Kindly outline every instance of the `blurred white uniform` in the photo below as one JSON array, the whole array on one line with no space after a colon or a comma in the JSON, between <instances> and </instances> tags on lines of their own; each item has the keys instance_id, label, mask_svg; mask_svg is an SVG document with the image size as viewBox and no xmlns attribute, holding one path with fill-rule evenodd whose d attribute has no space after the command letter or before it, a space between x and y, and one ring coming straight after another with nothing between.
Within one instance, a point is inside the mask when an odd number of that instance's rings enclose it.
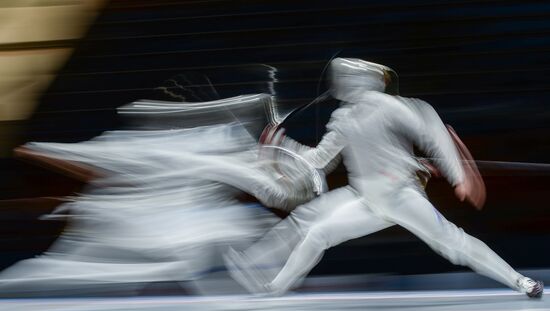
<instances>
[{"instance_id":1,"label":"blurred white uniform","mask_svg":"<svg viewBox=\"0 0 550 311\"><path fill-rule=\"evenodd\" d=\"M320 168L328 164L338 153L342 153L348 176L350 186L330 192L296 209L285 221L298 224L301 240L293 251L284 267L267 287L271 291L282 293L292 286L318 262L324 250L348 240L364 236L396 224L405 228L427 243L434 250L455 264L465 265L514 289L518 289L517 281L521 276L481 241L468 235L464 231L445 219L430 203L418 182L415 171L423 169L414 158L413 145L417 146L432 158L442 173L453 186L463 182L464 174L455 146L442 122L433 108L423 101L392 96L383 93L385 85L382 66L358 60L337 58L331 63L333 96L343 101L343 105L333 113L327 133L317 147L304 153L304 157ZM303 215L313 213L320 210L320 217L310 217L306 224L299 225Z\"/></svg>"},{"instance_id":2,"label":"blurred white uniform","mask_svg":"<svg viewBox=\"0 0 550 311\"><path fill-rule=\"evenodd\" d=\"M94 180L84 192L59 208L54 216L67 216L71 221L62 235L46 253L36 258L24 260L0 273L0 295L32 293L60 290L65 294L70 290L84 290L94 287L114 286L121 283L133 283L139 287L141 282L197 280L221 263L220 256L226 246L257 238L278 219L268 211L238 201L235 196L243 191L253 195L266 205L283 208L290 202L295 201L285 183L278 182L270 164L258 160L258 144L241 122L223 123L217 120L218 124L185 129L112 131L85 142L69 144L59 143L31 143L26 146L31 150L54 158L85 164L101 172L101 178Z\"/></svg>"}]
</instances>

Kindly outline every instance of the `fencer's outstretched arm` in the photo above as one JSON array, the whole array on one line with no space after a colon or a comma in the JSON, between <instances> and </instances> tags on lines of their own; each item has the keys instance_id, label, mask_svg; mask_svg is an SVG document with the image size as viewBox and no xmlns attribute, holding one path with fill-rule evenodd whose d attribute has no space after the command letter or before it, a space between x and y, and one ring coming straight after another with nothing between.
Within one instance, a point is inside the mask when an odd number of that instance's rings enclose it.
<instances>
[{"instance_id":1,"label":"fencer's outstretched arm","mask_svg":"<svg viewBox=\"0 0 550 311\"><path fill-rule=\"evenodd\" d=\"M317 169L322 170L327 174L333 171L338 165L341 159L340 152L344 149L347 140L345 138L340 132L335 129L337 124L344 121L345 112L348 108L342 107L337 109L332 113L331 118L327 126L327 131L322 138L316 147L310 147L299 143L291 138L287 137L283 140L282 145L292 150L296 150L302 157Z\"/></svg>"},{"instance_id":2,"label":"fencer's outstretched arm","mask_svg":"<svg viewBox=\"0 0 550 311\"><path fill-rule=\"evenodd\" d=\"M336 168L341 160L340 153L344 147L344 141L339 133L329 130L322 138L322 139L316 147L310 147L302 144L289 137L285 137L282 143L282 146L291 150L295 150L310 164L317 169L323 170L325 174L328 174Z\"/></svg>"},{"instance_id":3,"label":"fencer's outstretched arm","mask_svg":"<svg viewBox=\"0 0 550 311\"><path fill-rule=\"evenodd\" d=\"M277 176L274 172L267 169L262 169L261 165L247 165L241 162L234 162L220 157L219 159L215 156L202 156L197 159L196 168L196 174L202 178L227 184L250 194L257 198L260 202L266 206L285 210L289 210L302 203L306 202L314 197L314 192L301 191L293 184L288 181L282 176Z\"/></svg>"},{"instance_id":4,"label":"fencer's outstretched arm","mask_svg":"<svg viewBox=\"0 0 550 311\"><path fill-rule=\"evenodd\" d=\"M427 103L419 99L405 98L399 98L410 110L411 114L401 114L397 117L401 119L401 125L405 135L411 139L415 145L419 147L424 152L428 154L439 169L452 186L456 186L461 184L465 181L464 170L457 149L445 126L436 111Z\"/></svg>"}]
</instances>

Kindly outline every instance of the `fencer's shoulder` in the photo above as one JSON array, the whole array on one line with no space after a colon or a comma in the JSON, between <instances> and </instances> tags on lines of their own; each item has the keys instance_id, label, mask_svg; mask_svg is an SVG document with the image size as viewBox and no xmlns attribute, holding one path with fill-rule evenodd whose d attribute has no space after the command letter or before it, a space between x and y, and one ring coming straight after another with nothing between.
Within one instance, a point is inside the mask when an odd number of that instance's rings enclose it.
<instances>
[{"instance_id":1,"label":"fencer's shoulder","mask_svg":"<svg viewBox=\"0 0 550 311\"><path fill-rule=\"evenodd\" d=\"M403 97L388 94L380 92L367 92L362 99L364 105L359 106L370 107L369 109L375 108L379 113L387 114L397 116L404 113L410 112L409 104L405 103L406 101Z\"/></svg>"},{"instance_id":2,"label":"fencer's shoulder","mask_svg":"<svg viewBox=\"0 0 550 311\"><path fill-rule=\"evenodd\" d=\"M345 119L345 118L349 116L353 109L355 105L348 103L343 103L343 104L332 112L331 116L331 120Z\"/></svg>"},{"instance_id":3,"label":"fencer's shoulder","mask_svg":"<svg viewBox=\"0 0 550 311\"><path fill-rule=\"evenodd\" d=\"M391 102L396 101L396 96L390 95L382 92L374 91L367 91L362 94L361 101L366 102Z\"/></svg>"},{"instance_id":4,"label":"fencer's shoulder","mask_svg":"<svg viewBox=\"0 0 550 311\"><path fill-rule=\"evenodd\" d=\"M354 113L354 109L357 105L350 103L343 103L340 107L334 110L328 123L327 124L327 129L335 131L342 131L347 125L352 120L353 120L352 116Z\"/></svg>"},{"instance_id":5,"label":"fencer's shoulder","mask_svg":"<svg viewBox=\"0 0 550 311\"><path fill-rule=\"evenodd\" d=\"M394 96L397 99L403 104L412 108L423 109L433 109L433 107L427 102L421 99L409 97Z\"/></svg>"},{"instance_id":6,"label":"fencer's shoulder","mask_svg":"<svg viewBox=\"0 0 550 311\"><path fill-rule=\"evenodd\" d=\"M399 102L399 105L404 108L415 114L420 114L424 115L426 114L430 115L436 113L435 109L427 102L423 100L416 98L410 98L406 97L394 96Z\"/></svg>"}]
</instances>

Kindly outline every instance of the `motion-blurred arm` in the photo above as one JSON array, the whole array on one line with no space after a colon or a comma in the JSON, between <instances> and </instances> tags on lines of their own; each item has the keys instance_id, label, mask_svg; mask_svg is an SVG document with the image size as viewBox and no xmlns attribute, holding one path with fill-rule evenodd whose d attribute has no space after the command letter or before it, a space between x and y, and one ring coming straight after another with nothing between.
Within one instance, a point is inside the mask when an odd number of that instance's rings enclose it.
<instances>
[{"instance_id":1,"label":"motion-blurred arm","mask_svg":"<svg viewBox=\"0 0 550 311\"><path fill-rule=\"evenodd\" d=\"M340 152L343 150L346 144L346 138L338 131L339 123L345 122L345 108L339 108L333 112L331 119L327 125L327 131L316 147L310 147L302 144L287 136L283 136L284 130L280 129L268 139L268 143L280 144L283 147L295 151L299 154L309 163L318 170L322 170L326 174L328 174L336 168L341 160Z\"/></svg>"},{"instance_id":2,"label":"motion-blurred arm","mask_svg":"<svg viewBox=\"0 0 550 311\"><path fill-rule=\"evenodd\" d=\"M452 186L456 186L464 182L464 170L460 160L460 156L450 135L436 111L427 103L417 99L410 99L400 98L410 109L411 113L401 118L404 120L401 124L405 134L424 152L430 157L441 173L448 181Z\"/></svg>"}]
</instances>

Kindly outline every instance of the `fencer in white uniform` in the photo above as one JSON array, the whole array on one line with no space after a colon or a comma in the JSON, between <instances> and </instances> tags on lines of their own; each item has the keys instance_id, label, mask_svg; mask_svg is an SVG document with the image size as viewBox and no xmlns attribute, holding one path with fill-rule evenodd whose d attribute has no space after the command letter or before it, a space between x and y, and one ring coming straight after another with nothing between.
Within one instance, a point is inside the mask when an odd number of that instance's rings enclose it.
<instances>
[{"instance_id":1,"label":"fencer in white uniform","mask_svg":"<svg viewBox=\"0 0 550 311\"><path fill-rule=\"evenodd\" d=\"M315 266L325 250L348 240L364 236L397 224L408 230L428 244L431 248L454 264L467 266L478 273L494 279L531 297L541 297L544 285L519 274L485 244L444 218L428 200L416 176L416 171L424 169L414 157L413 146L417 147L430 156L443 175L455 189L455 193L461 200L468 199L473 190L465 174L455 146L439 116L429 104L420 100L393 96L383 93L387 83L389 68L357 59L336 58L330 63L332 95L343 102L342 106L333 112L324 137L317 147L306 151L301 155L320 169L325 166L337 155L341 154L348 173L349 186L326 193L314 200L296 208L284 222L294 224L299 240L283 268L278 273L275 278L263 285L264 289L273 294L282 294L293 286ZM255 252L245 251L246 256L253 256Z\"/></svg>"},{"instance_id":2,"label":"fencer in white uniform","mask_svg":"<svg viewBox=\"0 0 550 311\"><path fill-rule=\"evenodd\" d=\"M263 128L263 101L267 96L260 94L239 97L204 103L140 103L141 110L134 106L128 107L140 115L139 129L109 131L88 141L77 143L29 143L25 147L28 152L80 166L92 168L99 176L91 181L83 193L71 198L46 217L64 218L70 221L60 237L43 255L18 262L0 273L0 296L69 295L87 294L91 291L139 290L149 282L188 281L194 290L201 292L196 282L209 274L220 262L219 254L228 246L258 239L278 218L263 209L236 199L242 191L251 194L266 206L281 208L307 201L313 197L313 192L299 190L297 178L302 179L307 189L312 178L294 161L277 164L277 172L269 158L259 160L257 139L250 131ZM154 109L154 113L148 121L144 113ZM167 129L157 128L168 123L173 128ZM285 163L291 163L292 167L284 167Z\"/></svg>"}]
</instances>

